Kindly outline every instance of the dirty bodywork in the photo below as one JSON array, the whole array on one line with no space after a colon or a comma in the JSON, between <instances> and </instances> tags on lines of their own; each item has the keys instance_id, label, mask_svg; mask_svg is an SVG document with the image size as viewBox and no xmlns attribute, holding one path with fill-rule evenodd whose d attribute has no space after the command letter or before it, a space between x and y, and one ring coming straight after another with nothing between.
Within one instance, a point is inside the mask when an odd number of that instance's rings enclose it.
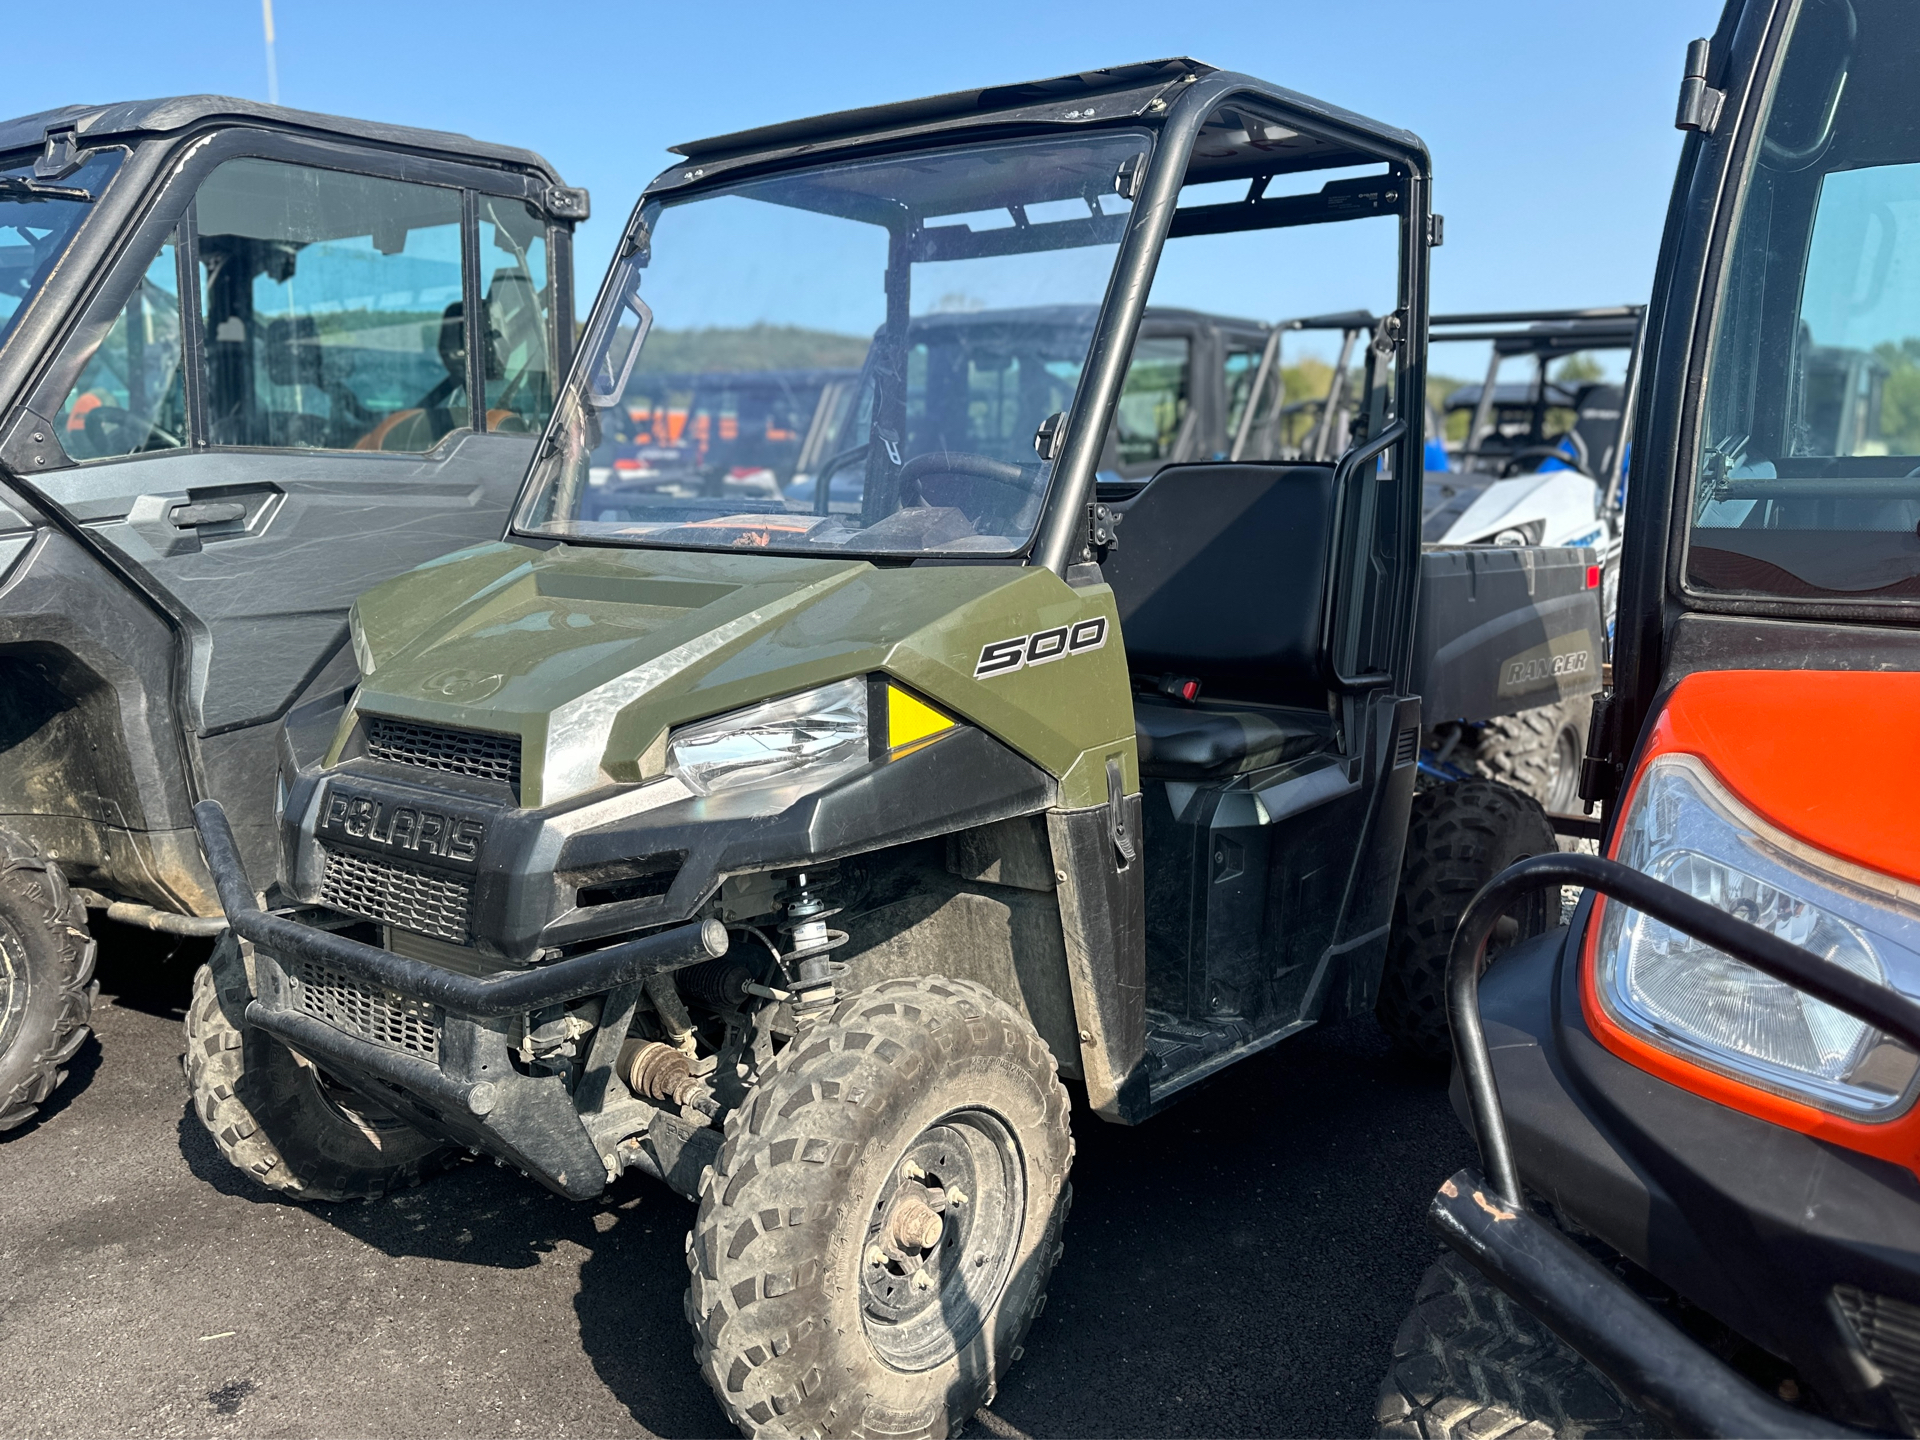
<instances>
[{"instance_id":1,"label":"dirty bodywork","mask_svg":"<svg viewBox=\"0 0 1920 1440\"><path fill-rule=\"evenodd\" d=\"M0 822L95 896L192 916L219 913L191 828L191 800L210 794L225 802L255 866L272 866L274 736L289 708L352 684L345 611L365 585L462 544L496 537L567 357L571 229L587 202L535 154L452 135L321 116L213 96L62 109L0 123L0 470ZM485 317L489 344L467 345L467 316Z\"/></svg>"}]
</instances>

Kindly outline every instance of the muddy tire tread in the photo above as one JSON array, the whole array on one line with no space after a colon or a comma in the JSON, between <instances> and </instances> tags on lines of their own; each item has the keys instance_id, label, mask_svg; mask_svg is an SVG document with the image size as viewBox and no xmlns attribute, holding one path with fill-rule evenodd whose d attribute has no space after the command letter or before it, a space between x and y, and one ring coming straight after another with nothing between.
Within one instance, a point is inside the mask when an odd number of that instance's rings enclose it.
<instances>
[{"instance_id":1,"label":"muddy tire tread","mask_svg":"<svg viewBox=\"0 0 1920 1440\"><path fill-rule=\"evenodd\" d=\"M36 926L51 943L58 982L58 1004L50 1022L38 1025L38 1035L22 1032L19 1055L0 1056L0 1074L6 1077L0 1099L0 1134L28 1123L68 1076L67 1067L92 1033L90 1021L99 986L94 977L98 947L88 928L85 906L70 888L60 867L12 832L0 828L0 881L26 922Z\"/></svg>"},{"instance_id":2,"label":"muddy tire tread","mask_svg":"<svg viewBox=\"0 0 1920 1440\"><path fill-rule=\"evenodd\" d=\"M248 1026L243 1016L249 995L238 987L223 994L209 965L197 970L185 1023L186 1044L183 1062L194 1109L225 1159L260 1185L303 1201L336 1201L377 1198L392 1191L417 1186L441 1164L445 1150L418 1153L386 1166L351 1165L316 1153L290 1157L259 1122L247 1099L248 1051L279 1043Z\"/></svg>"},{"instance_id":3,"label":"muddy tire tread","mask_svg":"<svg viewBox=\"0 0 1920 1440\"><path fill-rule=\"evenodd\" d=\"M860 1416L840 1416L826 1428L792 1414L828 1380L820 1238L810 1229L833 1171L850 1165L880 1121L865 1108L869 1095L891 1081L909 1081L926 1070L936 1050L958 1044L961 1027L972 1033L972 1053L1014 1054L1046 1080L1046 1122L1061 1153L1071 1159L1070 1103L1051 1052L1017 1011L977 984L938 977L891 979L841 1001L827 1019L785 1047L746 1103L728 1116L718 1161L702 1177L700 1214L688 1236L687 1317L694 1330L696 1359L731 1420L747 1435L887 1435L890 1440L935 1440L949 1432L946 1410L896 1417L882 1429L865 1426ZM1063 1250L1058 1234L1072 1196L1065 1185L1048 1232L1037 1247L1036 1297L979 1393L956 1405L955 1428L990 1398L1045 1301L1048 1279Z\"/></svg>"},{"instance_id":4,"label":"muddy tire tread","mask_svg":"<svg viewBox=\"0 0 1920 1440\"><path fill-rule=\"evenodd\" d=\"M1460 916L1482 886L1515 858L1557 852L1558 840L1537 801L1505 785L1473 777L1424 790L1413 798L1394 922L1375 1012L1383 1027L1397 1043L1428 1060L1444 1060L1452 1053L1443 986L1447 957Z\"/></svg>"},{"instance_id":5,"label":"muddy tire tread","mask_svg":"<svg viewBox=\"0 0 1920 1440\"><path fill-rule=\"evenodd\" d=\"M1377 1396L1375 1436L1401 1440L1634 1440L1664 1433L1629 1403L1605 1377L1458 1256L1449 1254L1434 1264L1421 1279L1414 1305L1395 1337L1392 1363Z\"/></svg>"}]
</instances>

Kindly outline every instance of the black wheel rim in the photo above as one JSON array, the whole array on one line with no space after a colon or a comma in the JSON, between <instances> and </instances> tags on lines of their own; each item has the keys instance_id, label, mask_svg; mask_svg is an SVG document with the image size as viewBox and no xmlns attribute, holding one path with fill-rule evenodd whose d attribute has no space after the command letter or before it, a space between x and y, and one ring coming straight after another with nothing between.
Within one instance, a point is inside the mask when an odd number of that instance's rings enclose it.
<instances>
[{"instance_id":1,"label":"black wheel rim","mask_svg":"<svg viewBox=\"0 0 1920 1440\"><path fill-rule=\"evenodd\" d=\"M24 945L16 931L5 920L0 920L0 1056L6 1054L16 1040L30 996L30 981Z\"/></svg>"},{"instance_id":2,"label":"black wheel rim","mask_svg":"<svg viewBox=\"0 0 1920 1440\"><path fill-rule=\"evenodd\" d=\"M1006 1288L1019 1243L1026 1206L1024 1170L1012 1131L996 1116L983 1110L963 1109L949 1114L916 1136L893 1167L874 1206L857 1262L863 1326L870 1344L882 1360L897 1371L922 1372L946 1362L974 1341Z\"/></svg>"}]
</instances>

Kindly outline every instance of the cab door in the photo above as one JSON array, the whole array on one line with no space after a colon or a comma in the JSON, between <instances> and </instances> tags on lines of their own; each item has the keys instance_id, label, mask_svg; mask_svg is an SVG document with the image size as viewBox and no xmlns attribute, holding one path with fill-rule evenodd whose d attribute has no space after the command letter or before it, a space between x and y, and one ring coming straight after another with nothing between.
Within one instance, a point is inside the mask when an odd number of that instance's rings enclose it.
<instances>
[{"instance_id":1,"label":"cab door","mask_svg":"<svg viewBox=\"0 0 1920 1440\"><path fill-rule=\"evenodd\" d=\"M562 359L555 261L566 240L538 207L534 178L235 129L200 146L123 253L100 294L62 345L31 403L34 432L49 437L33 470L41 493L85 529L174 614L181 639L176 697L195 736L202 791L226 801L243 827L268 828L275 722L330 669L348 677L347 607L367 586L454 549L498 538L550 409Z\"/></svg>"}]
</instances>

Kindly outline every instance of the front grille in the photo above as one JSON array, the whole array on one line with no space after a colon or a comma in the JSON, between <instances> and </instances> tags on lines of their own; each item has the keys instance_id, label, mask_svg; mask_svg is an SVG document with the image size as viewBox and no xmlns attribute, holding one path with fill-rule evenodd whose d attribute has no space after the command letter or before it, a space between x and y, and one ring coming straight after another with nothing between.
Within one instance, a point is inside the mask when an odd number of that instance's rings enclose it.
<instances>
[{"instance_id":1,"label":"front grille","mask_svg":"<svg viewBox=\"0 0 1920 1440\"><path fill-rule=\"evenodd\" d=\"M517 736L453 728L373 715L365 716L368 756L378 760L508 784L518 796L521 771L521 739Z\"/></svg>"},{"instance_id":2,"label":"front grille","mask_svg":"<svg viewBox=\"0 0 1920 1440\"><path fill-rule=\"evenodd\" d=\"M1883 1373L1888 1391L1904 1419L1909 1434L1920 1433L1920 1306L1847 1286L1838 1286L1832 1293L1867 1358Z\"/></svg>"},{"instance_id":3,"label":"front grille","mask_svg":"<svg viewBox=\"0 0 1920 1440\"><path fill-rule=\"evenodd\" d=\"M304 958L294 961L286 972L295 985L297 1009L340 1030L385 1047L437 1060L438 1029L430 1005L363 982L319 962Z\"/></svg>"},{"instance_id":4,"label":"front grille","mask_svg":"<svg viewBox=\"0 0 1920 1440\"><path fill-rule=\"evenodd\" d=\"M471 888L467 881L408 868L357 853L327 848L321 891L321 903L342 911L462 945L469 939Z\"/></svg>"}]
</instances>

